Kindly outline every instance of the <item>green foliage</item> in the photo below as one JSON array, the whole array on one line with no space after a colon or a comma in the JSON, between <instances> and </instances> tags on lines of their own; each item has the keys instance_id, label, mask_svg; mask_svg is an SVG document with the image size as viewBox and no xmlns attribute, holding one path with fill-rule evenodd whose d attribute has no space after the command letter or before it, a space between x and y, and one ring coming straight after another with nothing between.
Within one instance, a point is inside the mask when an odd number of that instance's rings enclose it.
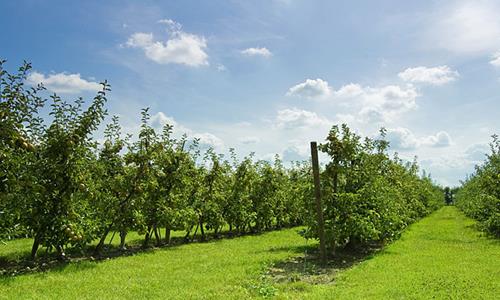
<instances>
[{"instance_id":1,"label":"green foliage","mask_svg":"<svg viewBox=\"0 0 500 300\"><path fill-rule=\"evenodd\" d=\"M486 156L486 161L481 165L477 166L474 174L467 179L459 190L456 196L456 205L467 215L479 221L479 225L487 232L497 237L500 237L500 141L497 135L493 135L493 140L490 144L491 149L491 153Z\"/></svg>"},{"instance_id":2,"label":"green foliage","mask_svg":"<svg viewBox=\"0 0 500 300\"><path fill-rule=\"evenodd\" d=\"M12 238L28 234L28 229L23 223L24 213L28 201L23 193L22 187L32 190L33 175L29 171L27 167L33 164L37 156L39 140L41 133L41 120L37 115L39 109L44 105L44 100L37 94L44 89L41 85L27 89L23 84L32 65L25 62L14 75L9 73L4 69L5 61L0 59L0 240Z\"/></svg>"},{"instance_id":3,"label":"green foliage","mask_svg":"<svg viewBox=\"0 0 500 300\"><path fill-rule=\"evenodd\" d=\"M365 245L375 242L385 242L398 237L405 227L438 208L442 205L442 191L434 185L428 177L419 177L416 163L404 163L396 157L391 159L386 152L389 143L383 139L385 132L381 130L382 139L374 140L367 138L362 142L361 137L355 134L344 124L341 128L333 126L324 144L320 145L320 149L332 158L321 175L324 209L325 229L327 244L333 252L336 247L352 246L356 247ZM315 217L307 218L309 229L305 236L317 238L317 223ZM309 211L314 214L311 203Z\"/></svg>"},{"instance_id":4,"label":"green foliage","mask_svg":"<svg viewBox=\"0 0 500 300\"><path fill-rule=\"evenodd\" d=\"M106 115L104 107L109 86L106 82L87 107L81 97L70 104L54 94L50 98L50 117L45 121L37 111L47 101L37 95L42 86L26 90L23 86L30 65L25 64L15 76L1 70L0 157L2 161L0 177L0 238L28 235L34 239L32 257L42 245L63 255L65 247L82 247L97 240L96 253L102 251L109 232L119 232L121 248L125 248L127 232L136 231L144 235L144 247L154 238L156 244L169 243L171 230L186 230L186 240L200 231L203 240L207 229L217 234L227 225L231 234L253 233L302 224L309 224L308 237L315 237L316 226L314 214L311 166L309 162L296 162L286 169L277 155L274 162L255 160L252 153L239 162L231 149L231 163L211 148L202 153L198 140L189 141L187 136L174 138L172 125L166 124L160 132L151 125L149 109L142 110L140 130L136 137L122 135L118 117L113 117L104 132L104 140L101 145L93 140L93 134ZM441 192L428 179L417 176L417 164L405 164L397 158L390 159L386 153L388 143L383 140L362 139L345 126L333 127L321 149L333 158L322 174L327 238L331 247L388 240L398 236L406 226L440 206Z\"/></svg>"}]
</instances>

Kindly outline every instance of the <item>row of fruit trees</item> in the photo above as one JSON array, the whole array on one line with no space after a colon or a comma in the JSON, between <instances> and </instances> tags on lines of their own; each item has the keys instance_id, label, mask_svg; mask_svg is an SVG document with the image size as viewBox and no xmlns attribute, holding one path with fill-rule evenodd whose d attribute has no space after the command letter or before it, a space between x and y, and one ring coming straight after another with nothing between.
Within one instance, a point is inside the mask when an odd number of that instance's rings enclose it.
<instances>
[{"instance_id":1,"label":"row of fruit trees","mask_svg":"<svg viewBox=\"0 0 500 300\"><path fill-rule=\"evenodd\" d=\"M160 132L152 127L148 108L142 111L140 129L136 136L123 135L118 117L113 117L105 128L103 143L96 142L95 134L107 115L105 106L110 89L107 82L102 82L102 88L87 105L81 98L69 103L54 94L46 100L44 86L27 87L24 82L32 66L26 63L14 74L5 71L5 61L0 61L0 239L27 237L34 239L31 255L34 259L39 248L44 247L63 256L67 248L85 248L93 243L95 252L101 252L106 238L113 231L120 235L121 247L125 247L127 232L136 231L144 235L143 245L169 243L171 231L186 231L186 240L198 233L204 241L208 230L216 237L223 232L234 234L253 233L290 226L305 225L307 229L302 233L308 238L317 238L317 224L310 161L296 162L286 167L277 155L274 161L256 160L252 154L240 160L232 148L229 157L216 153L214 149L202 147L197 139L190 139L186 136L174 138L172 125L165 125ZM338 247L361 246L395 239L406 226L441 206L443 202L442 190L431 182L429 177L420 175L416 162L407 162L388 154L388 146L383 129L378 139L362 138L344 126L333 126L320 149L332 159L322 167L321 176L327 246L331 253ZM50 111L46 118L42 112L43 108Z\"/></svg>"}]
</instances>

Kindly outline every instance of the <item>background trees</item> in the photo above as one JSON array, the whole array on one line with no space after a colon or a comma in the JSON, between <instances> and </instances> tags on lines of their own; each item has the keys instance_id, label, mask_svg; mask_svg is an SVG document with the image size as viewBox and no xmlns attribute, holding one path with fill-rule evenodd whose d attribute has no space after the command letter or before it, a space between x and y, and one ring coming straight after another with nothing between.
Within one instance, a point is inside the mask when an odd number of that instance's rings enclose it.
<instances>
[{"instance_id":1,"label":"background trees","mask_svg":"<svg viewBox=\"0 0 500 300\"><path fill-rule=\"evenodd\" d=\"M500 141L497 135L494 135L490 144L491 152L486 158L485 162L481 165L477 166L475 172L463 182L462 186L458 191L456 195L456 205L467 215L478 220L481 227L489 233L498 237L500 236Z\"/></svg>"}]
</instances>

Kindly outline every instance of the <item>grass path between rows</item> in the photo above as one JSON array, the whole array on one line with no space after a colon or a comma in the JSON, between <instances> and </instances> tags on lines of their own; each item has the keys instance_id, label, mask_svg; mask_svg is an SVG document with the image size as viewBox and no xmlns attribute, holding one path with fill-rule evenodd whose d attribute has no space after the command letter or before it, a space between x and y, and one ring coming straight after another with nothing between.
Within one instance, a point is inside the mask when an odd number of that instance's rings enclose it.
<instances>
[{"instance_id":1,"label":"grass path between rows","mask_svg":"<svg viewBox=\"0 0 500 300\"><path fill-rule=\"evenodd\" d=\"M160 249L100 262L84 261L69 264L45 272L14 276L0 276L0 299L241 299L267 297L281 299L497 299L500 294L500 241L483 237L473 227L473 221L465 217L454 207L445 207L409 227L400 239L383 250L348 269L334 271L332 282L321 284L287 281L278 283L262 275L270 266L304 254L304 250L313 245L299 236L296 229L288 229L259 235L212 241L207 243L195 243ZM27 241L16 241L0 246L0 256L4 246L10 254L18 248L19 252L26 251Z\"/></svg>"},{"instance_id":2,"label":"grass path between rows","mask_svg":"<svg viewBox=\"0 0 500 300\"><path fill-rule=\"evenodd\" d=\"M466 217L454 207L444 207L428 217L410 226L404 233L401 238L375 255L350 269L340 273L332 285L318 285L303 297L318 299L500 299L500 241L483 237L474 228L474 221ZM299 296L288 293L292 297Z\"/></svg>"}]
</instances>

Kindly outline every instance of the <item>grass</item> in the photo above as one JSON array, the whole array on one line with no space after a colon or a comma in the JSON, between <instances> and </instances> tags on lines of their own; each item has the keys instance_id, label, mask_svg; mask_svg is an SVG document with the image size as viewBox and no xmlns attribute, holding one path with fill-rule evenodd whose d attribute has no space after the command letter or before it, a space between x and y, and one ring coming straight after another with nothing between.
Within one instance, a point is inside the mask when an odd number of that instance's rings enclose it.
<instances>
[{"instance_id":1,"label":"grass","mask_svg":"<svg viewBox=\"0 0 500 300\"><path fill-rule=\"evenodd\" d=\"M297 248L307 243L296 233L297 229L288 229L259 235L217 240L206 243L193 243L144 252L129 256L97 262L87 261L72 263L45 272L14 276L0 276L0 298L10 299L23 298L27 299L40 298L52 299L56 298L69 299L123 299L152 298L191 299L246 298L266 293L267 287L272 291L273 287L260 281L260 275L270 262L282 260L297 254ZM19 244L24 247L30 243Z\"/></svg>"},{"instance_id":2,"label":"grass","mask_svg":"<svg viewBox=\"0 0 500 300\"><path fill-rule=\"evenodd\" d=\"M174 246L103 261L81 261L59 266L46 271L15 276L0 275L0 299L51 299L55 298L72 299L132 299L145 298L178 299L239 299L267 297L281 299L459 299L495 299L500 293L500 241L482 237L473 227L474 222L466 218L453 207L445 207L407 229L401 239L359 262L359 258L345 262L345 268L341 267L343 258L333 268L319 269L304 255L304 251L310 251L315 244L308 243L297 234L297 229L289 229L257 235ZM0 246L0 256L19 257L29 250L30 240L16 240Z\"/></svg>"},{"instance_id":3,"label":"grass","mask_svg":"<svg viewBox=\"0 0 500 300\"><path fill-rule=\"evenodd\" d=\"M400 239L364 261L347 270L339 272L332 284L317 285L312 288L306 288L303 293L298 293L293 290L297 283L285 283L280 286L281 298L346 299L498 299L500 292L500 241L482 237L474 228L474 221L467 218L454 207L445 207L407 229Z\"/></svg>"}]
</instances>

